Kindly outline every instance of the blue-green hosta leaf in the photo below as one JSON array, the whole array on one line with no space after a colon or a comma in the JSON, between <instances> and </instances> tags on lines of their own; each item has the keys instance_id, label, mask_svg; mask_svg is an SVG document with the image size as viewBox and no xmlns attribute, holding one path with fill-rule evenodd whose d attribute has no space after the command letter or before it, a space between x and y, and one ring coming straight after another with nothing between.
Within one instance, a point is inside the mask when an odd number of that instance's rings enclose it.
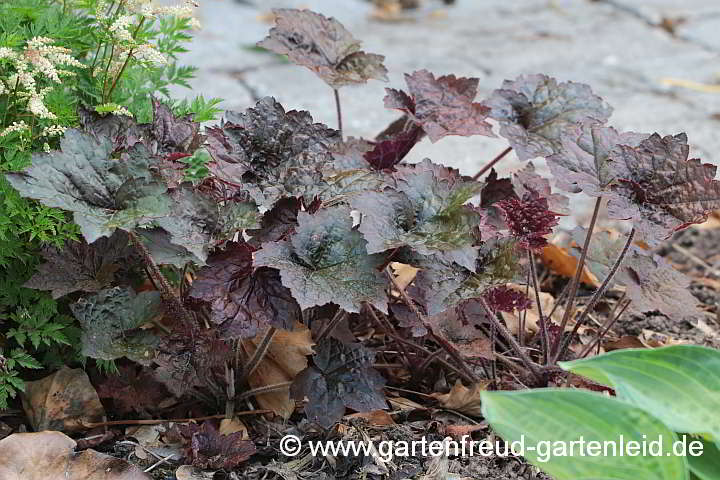
<instances>
[{"instance_id":1,"label":"blue-green hosta leaf","mask_svg":"<svg viewBox=\"0 0 720 480\"><path fill-rule=\"evenodd\" d=\"M103 290L94 295L81 299L69 307L83 328L82 339L82 354L95 359L110 360L125 357L138 362L148 362L152 360L157 339L151 332L140 328L162 312L162 303L160 293L156 291L149 291L136 294L131 289L116 287Z\"/></svg>"},{"instance_id":2,"label":"blue-green hosta leaf","mask_svg":"<svg viewBox=\"0 0 720 480\"><path fill-rule=\"evenodd\" d=\"M702 455L697 456L691 455L687 456L690 469L694 476L701 480L716 480L720 479L720 449L719 444L715 444L709 441L699 438L687 437L688 444L693 441L698 441L702 443Z\"/></svg>"},{"instance_id":3,"label":"blue-green hosta leaf","mask_svg":"<svg viewBox=\"0 0 720 480\"><path fill-rule=\"evenodd\" d=\"M349 312L359 312L363 303L367 302L387 313L386 279L378 269L384 262L384 256L367 253L366 242L360 233L354 230L349 208L345 207L322 209L313 215L303 212L298 213L298 225L293 236L288 240L264 243L261 250L255 253L254 266L268 266L280 270L283 285L289 288L302 309L334 303Z\"/></svg>"},{"instance_id":4,"label":"blue-green hosta leaf","mask_svg":"<svg viewBox=\"0 0 720 480\"><path fill-rule=\"evenodd\" d=\"M525 441L525 458L557 480L603 479L622 480L687 480L689 475L686 457L673 455L672 444L678 437L659 420L644 410L614 398L592 392L568 389L536 389L512 392L486 391L481 393L483 415L498 435L508 442ZM620 454L623 445L633 440L641 446L643 441L658 441L659 456ZM582 448L576 443L573 452L569 442L582 440L586 442L598 442L595 447L586 448L584 456L578 453ZM603 455L604 442L613 442L619 454L612 455L612 445L608 451L609 455ZM556 445L568 452L565 456L551 455ZM538 448L529 451L528 446ZM588 455L594 451L600 455Z\"/></svg>"},{"instance_id":5,"label":"blue-green hosta leaf","mask_svg":"<svg viewBox=\"0 0 720 480\"><path fill-rule=\"evenodd\" d=\"M720 440L720 351L706 347L687 345L675 345L656 349L624 349L589 358L560 363L561 367L578 375L582 375L614 388L619 398L649 412L661 420L675 431L687 433L708 433Z\"/></svg>"},{"instance_id":6,"label":"blue-green hosta leaf","mask_svg":"<svg viewBox=\"0 0 720 480\"><path fill-rule=\"evenodd\" d=\"M400 168L396 174L396 187L382 191L367 191L350 199L350 206L364 214L359 228L368 242L368 253L375 253L406 246L423 255L450 253L461 265L473 270L478 251L473 248L476 230L481 220L479 213L465 203L482 190L482 184L462 179L457 172L426 160L417 165Z\"/></svg>"},{"instance_id":7,"label":"blue-green hosta leaf","mask_svg":"<svg viewBox=\"0 0 720 480\"><path fill-rule=\"evenodd\" d=\"M605 123L613 110L585 84L572 82L557 83L556 79L541 74L521 76L514 81L505 80L501 89L496 90L486 103L491 109L490 117L498 121L501 125L500 134L508 140L520 159L525 160L541 156L547 156L562 150L561 140L568 129L579 123Z\"/></svg>"},{"instance_id":8,"label":"blue-green hosta leaf","mask_svg":"<svg viewBox=\"0 0 720 480\"><path fill-rule=\"evenodd\" d=\"M226 112L226 122L219 127L208 129L208 149L214 160L207 166L215 176L231 183L244 185L263 212L268 209L281 197L303 196L310 202L318 191L325 187L322 171L332 167L333 157L331 150L340 139L339 132L315 122L307 111L287 111L271 97L265 97L242 114Z\"/></svg>"},{"instance_id":9,"label":"blue-green hosta leaf","mask_svg":"<svg viewBox=\"0 0 720 480\"><path fill-rule=\"evenodd\" d=\"M87 242L91 243L101 237L110 235L118 228L128 230L151 223L156 219L167 215L170 210L170 199L164 195L167 189L150 171L153 159L142 146L138 145L120 159L111 158L113 147L108 139L94 137L76 130L69 130L61 141L61 151L33 154L32 165L24 172L6 174L6 178L23 196L35 199L47 206L59 208L72 212Z\"/></svg>"}]
</instances>

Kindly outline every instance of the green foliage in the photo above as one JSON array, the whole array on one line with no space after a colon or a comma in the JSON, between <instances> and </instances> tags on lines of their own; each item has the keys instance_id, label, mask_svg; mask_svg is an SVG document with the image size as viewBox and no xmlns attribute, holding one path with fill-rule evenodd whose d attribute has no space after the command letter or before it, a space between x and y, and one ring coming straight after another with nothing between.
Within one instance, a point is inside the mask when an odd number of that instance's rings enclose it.
<instances>
[{"instance_id":1,"label":"green foliage","mask_svg":"<svg viewBox=\"0 0 720 480\"><path fill-rule=\"evenodd\" d=\"M176 64L177 55L185 51L184 44L190 40L194 21L189 10L167 8L141 12L139 2L105 2L101 0L14 0L0 3L0 173L21 171L30 166L31 154L56 148L65 129L79 126L78 106L104 113L124 113L144 122L152 118L151 96L161 99L177 113L208 121L217 116L219 99L198 98L178 102L170 98L171 86L187 86L196 69ZM78 345L80 331L67 308L67 302L56 302L47 293L22 288L37 265L40 249L48 245L60 248L68 241L79 239L79 229L66 212L23 197L0 174L0 344L51 366L79 360L76 348L67 348L68 344ZM0 371L0 410L23 387L20 368L31 368L19 360L11 364L9 356L5 370ZM54 57L45 56L44 51L53 51ZM29 78L16 75L27 71Z\"/></svg>"},{"instance_id":2,"label":"green foliage","mask_svg":"<svg viewBox=\"0 0 720 480\"><path fill-rule=\"evenodd\" d=\"M527 442L542 440L569 442L576 440L582 435L586 440L617 441L621 433L626 440L656 440L661 433L666 442L678 440L676 434L699 434L707 440L685 436L686 443L703 441L703 455L694 458L691 451L686 452L686 456L666 455L583 457L580 453L566 457L557 456L542 462L533 452L525 455L530 461L558 479L593 478L688 478L689 471L702 480L717 478L718 449L712 442L720 438L717 417L720 386L720 352L706 347L686 345L676 345L655 349L625 349L589 358L558 364L564 369L616 389L616 398L580 390L548 389L519 392L483 392L483 413L494 429L507 441L515 441L524 433ZM621 473L635 467L647 477ZM663 434L659 425L664 425L668 432Z\"/></svg>"}]
</instances>

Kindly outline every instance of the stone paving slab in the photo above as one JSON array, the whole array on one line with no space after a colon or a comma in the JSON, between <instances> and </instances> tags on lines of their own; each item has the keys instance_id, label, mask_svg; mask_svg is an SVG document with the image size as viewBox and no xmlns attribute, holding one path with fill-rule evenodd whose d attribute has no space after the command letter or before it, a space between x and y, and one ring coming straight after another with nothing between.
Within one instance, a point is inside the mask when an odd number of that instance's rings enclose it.
<instances>
[{"instance_id":1,"label":"stone paving slab","mask_svg":"<svg viewBox=\"0 0 720 480\"><path fill-rule=\"evenodd\" d=\"M386 55L390 83L375 82L341 90L346 135L372 137L397 115L383 108L384 87L404 87L402 73L425 68L437 74L451 74L480 77L480 99L486 96L505 79L528 73L546 73L559 79L586 82L616 108L609 123L620 129L670 134L687 131L692 147L692 154L717 164L720 160L720 94L668 86L662 80L671 77L710 85L720 79L720 2L712 0L671 1L605 0L458 0L456 5L433 15L423 13L410 23L385 23L369 20L370 3L360 0L276 0L256 1L261 7L245 5L234 0L203 0L198 15L204 26L180 61L200 67L191 92L179 90L175 94L215 96L225 98L224 108L241 110L252 104L253 95L276 97L286 108L308 109L316 120L332 126L336 124L333 98L330 89L305 68L278 62L274 57L246 48L264 37L270 26L261 19L274 7L306 7L337 18L363 43L365 50ZM426 139L410 153L414 162L426 157L458 168L469 175L506 146L504 139L448 137L433 145ZM679 32L693 31L702 41L680 38L655 25L664 16L683 16L686 20ZM506 171L519 166L517 159L508 159L501 168ZM643 8L632 12L639 3Z\"/></svg>"}]
</instances>

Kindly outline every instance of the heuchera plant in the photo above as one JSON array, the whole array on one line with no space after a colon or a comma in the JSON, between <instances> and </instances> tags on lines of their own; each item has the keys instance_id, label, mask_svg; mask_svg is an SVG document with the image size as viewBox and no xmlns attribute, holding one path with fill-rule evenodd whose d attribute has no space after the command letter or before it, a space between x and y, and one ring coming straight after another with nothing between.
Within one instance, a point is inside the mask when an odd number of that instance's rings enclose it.
<instances>
[{"instance_id":1,"label":"heuchera plant","mask_svg":"<svg viewBox=\"0 0 720 480\"><path fill-rule=\"evenodd\" d=\"M385 407L384 378L373 367L376 352L337 326L360 320L387 332L401 352L418 348L414 337L424 336L443 350L437 361L463 380L478 382L471 362L486 367L487 359L469 359L446 331L451 328L472 339L491 329L523 362L509 364L529 385L545 385L556 361L571 358L567 345L610 284L623 284L637 309L686 314L696 308L681 274L633 242L641 240L653 246L681 228L704 221L711 210L720 207L720 182L714 181L715 167L688 157L687 137L621 133L606 124L612 109L586 85L531 74L506 82L485 101L476 101L478 79L434 74L422 69L405 76L407 90L387 89L384 105L403 114L373 140L342 137L339 88L387 78L382 56L363 52L358 41L337 21L309 11L277 10L275 27L260 45L312 70L333 89L338 112L338 129L314 122L309 112L289 110L268 96L244 112L227 112L221 124L203 130L190 116L176 118L164 104L153 102L153 121L144 125L124 116L83 113L83 129L67 130L58 150L34 155L29 169L5 175L19 194L72 213L84 240L44 252L46 262L27 286L74 298L72 311L83 327L83 354L102 360L128 357L142 367L141 374L164 384L176 396L193 395L211 402L224 401L232 413L237 391L245 398L253 396L248 381L278 330L291 330L299 323L310 325L316 346L310 364L291 384L272 385L260 391L285 390L297 400L306 399L307 418L328 428L349 408L360 411ZM560 326L541 309L535 259L560 216L568 213L568 198L551 190L551 182L537 175L532 164L504 179L493 168L512 149L522 161L546 157L558 188L595 197L597 202L588 228L575 231L580 260ZM511 145L471 177L427 159L413 165L402 160L426 135L432 143L451 135L494 135L491 120ZM526 308L537 301L541 349L512 334L499 313ZM608 215L632 222L630 233L617 239L594 233L602 199L608 199ZM584 265L603 282L582 314L574 317L573 305ZM403 288L390 265L393 261L420 269L411 284ZM238 341L260 337L253 355L238 350ZM533 298L506 286L510 282L534 286ZM419 367L427 359L405 354L407 365ZM137 273L144 270L152 286L139 287ZM575 320L573 333L562 334L570 321Z\"/></svg>"}]
</instances>

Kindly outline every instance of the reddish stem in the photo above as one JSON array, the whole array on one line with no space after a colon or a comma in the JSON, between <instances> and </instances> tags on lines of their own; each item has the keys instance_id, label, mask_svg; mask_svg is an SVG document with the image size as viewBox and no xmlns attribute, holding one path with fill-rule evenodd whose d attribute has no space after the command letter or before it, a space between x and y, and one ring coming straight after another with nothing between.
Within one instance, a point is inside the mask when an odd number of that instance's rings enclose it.
<instances>
[{"instance_id":1,"label":"reddish stem","mask_svg":"<svg viewBox=\"0 0 720 480\"><path fill-rule=\"evenodd\" d=\"M508 147L499 154L492 160L484 166L473 176L473 180L478 180L483 174L489 170L512 150L512 147Z\"/></svg>"}]
</instances>

